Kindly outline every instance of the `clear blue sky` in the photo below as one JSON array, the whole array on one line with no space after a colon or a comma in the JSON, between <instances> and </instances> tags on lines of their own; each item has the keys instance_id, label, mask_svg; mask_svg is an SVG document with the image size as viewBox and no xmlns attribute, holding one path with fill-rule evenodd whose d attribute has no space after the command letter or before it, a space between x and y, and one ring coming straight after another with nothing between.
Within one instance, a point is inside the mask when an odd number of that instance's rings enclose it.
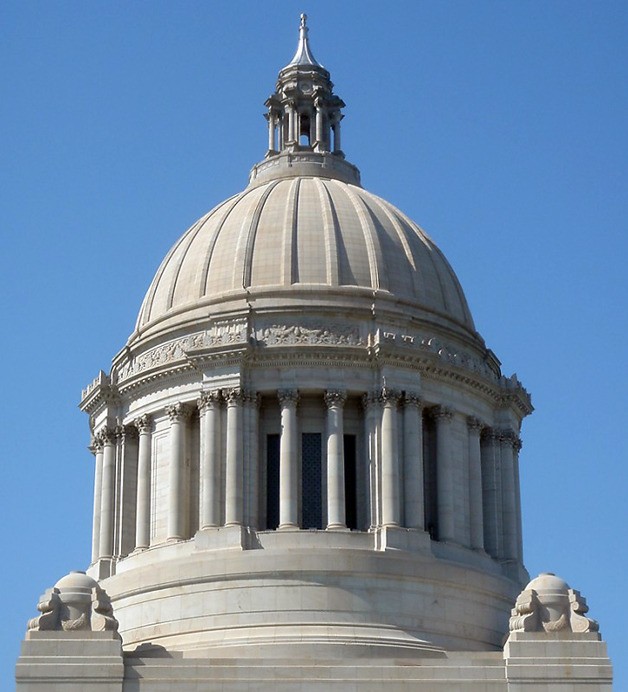
<instances>
[{"instance_id":1,"label":"clear blue sky","mask_svg":"<svg viewBox=\"0 0 628 692\"><path fill-rule=\"evenodd\" d=\"M505 375L515 372L531 393L536 411L524 424L521 463L526 563L531 574L554 570L585 596L615 659L617 690L628 689L625 612L628 379L627 271L628 169L628 2L601 2L346 2L56 1L5 0L0 6L0 161L0 268L2 391L0 398L3 540L0 688L9 690L19 643L41 592L70 570L86 567L90 553L93 459L88 450L88 419L76 409L82 388L109 363L131 332L142 297L164 253L197 217L246 185L248 169L263 156L267 139L262 105L295 47L299 12L309 12L313 53L330 69L338 93L347 103L342 142L348 159L360 167L366 188L388 199L423 226L445 252L463 284L480 333L502 361Z\"/></svg>"}]
</instances>

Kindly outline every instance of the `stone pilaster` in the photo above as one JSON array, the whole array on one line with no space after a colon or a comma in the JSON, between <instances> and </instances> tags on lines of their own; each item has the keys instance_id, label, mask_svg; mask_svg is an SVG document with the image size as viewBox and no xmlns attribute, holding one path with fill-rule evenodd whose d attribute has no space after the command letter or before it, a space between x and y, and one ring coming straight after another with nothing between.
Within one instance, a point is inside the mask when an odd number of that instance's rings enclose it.
<instances>
[{"instance_id":1,"label":"stone pilaster","mask_svg":"<svg viewBox=\"0 0 628 692\"><path fill-rule=\"evenodd\" d=\"M519 553L518 542L517 510L514 453L514 447L518 438L513 430L501 430L499 435L502 482L502 509L503 559L510 561L516 561Z\"/></svg>"},{"instance_id":2,"label":"stone pilaster","mask_svg":"<svg viewBox=\"0 0 628 692\"><path fill-rule=\"evenodd\" d=\"M486 428L482 431L481 440L481 457L483 501L484 543L485 549L492 557L497 558L501 557L502 551L502 534L501 489L499 449L499 435L493 428Z\"/></svg>"},{"instance_id":3,"label":"stone pilaster","mask_svg":"<svg viewBox=\"0 0 628 692\"><path fill-rule=\"evenodd\" d=\"M116 448L115 431L110 428L104 428L100 433L100 437L103 447L103 458L100 513L100 521L99 558L109 558L113 556L114 521L115 503L115 472Z\"/></svg>"},{"instance_id":4,"label":"stone pilaster","mask_svg":"<svg viewBox=\"0 0 628 692\"><path fill-rule=\"evenodd\" d=\"M262 397L256 392L246 390L244 394L244 408L245 470L245 521L246 525L256 528L260 527L260 470L259 466L260 452L259 427L259 411Z\"/></svg>"},{"instance_id":5,"label":"stone pilaster","mask_svg":"<svg viewBox=\"0 0 628 692\"><path fill-rule=\"evenodd\" d=\"M100 552L99 548L100 542L101 499L102 491L103 459L103 441L100 436L96 436L90 448L93 452L95 456L94 495L93 518L92 541L92 563L96 562L100 556Z\"/></svg>"},{"instance_id":6,"label":"stone pilaster","mask_svg":"<svg viewBox=\"0 0 628 692\"><path fill-rule=\"evenodd\" d=\"M364 411L364 431L366 454L368 465L368 477L369 483L368 500L369 504L368 513L371 530L381 524L381 511L380 460L378 427L381 420L381 403L379 394L363 394L362 403Z\"/></svg>"}]
</instances>

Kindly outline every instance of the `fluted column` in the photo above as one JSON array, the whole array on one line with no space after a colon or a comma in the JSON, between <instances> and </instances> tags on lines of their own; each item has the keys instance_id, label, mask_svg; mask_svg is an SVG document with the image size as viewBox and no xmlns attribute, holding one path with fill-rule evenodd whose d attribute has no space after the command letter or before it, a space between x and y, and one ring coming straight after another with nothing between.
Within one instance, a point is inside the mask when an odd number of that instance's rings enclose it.
<instances>
[{"instance_id":1,"label":"fluted column","mask_svg":"<svg viewBox=\"0 0 628 692\"><path fill-rule=\"evenodd\" d=\"M327 529L346 528L345 479L343 408L346 399L346 393L338 391L327 391L324 396L327 407L327 498L328 516Z\"/></svg>"},{"instance_id":2,"label":"fluted column","mask_svg":"<svg viewBox=\"0 0 628 692\"><path fill-rule=\"evenodd\" d=\"M501 557L501 547L502 525L499 471L498 435L492 428L485 428L482 432L481 461L482 471L484 538L485 549L493 558Z\"/></svg>"},{"instance_id":3,"label":"fluted column","mask_svg":"<svg viewBox=\"0 0 628 692\"><path fill-rule=\"evenodd\" d=\"M268 122L268 151L274 151L274 145L275 117L273 113L269 112L266 117Z\"/></svg>"},{"instance_id":4,"label":"fluted column","mask_svg":"<svg viewBox=\"0 0 628 692\"><path fill-rule=\"evenodd\" d=\"M403 456L404 472L404 512L405 520L404 525L409 528L424 529L424 473L423 452L422 401L417 395L407 392L403 400L404 410L404 452Z\"/></svg>"},{"instance_id":5,"label":"fluted column","mask_svg":"<svg viewBox=\"0 0 628 692\"><path fill-rule=\"evenodd\" d=\"M92 544L92 556L91 560L93 564L98 560L100 553L99 547L100 543L101 498L102 492L103 458L103 441L100 436L96 436L90 448L93 452L95 456L94 496L93 517Z\"/></svg>"},{"instance_id":6,"label":"fluted column","mask_svg":"<svg viewBox=\"0 0 628 692\"><path fill-rule=\"evenodd\" d=\"M108 428L101 430L101 439L103 446L103 456L100 515L99 557L113 557L113 547L115 484L115 460L116 456L115 437L115 430Z\"/></svg>"},{"instance_id":7,"label":"fluted column","mask_svg":"<svg viewBox=\"0 0 628 692\"><path fill-rule=\"evenodd\" d=\"M247 449L245 467L245 523L257 529L260 524L259 518L260 500L259 494L260 486L259 453L259 410L261 398L257 392L247 391L244 398L245 409L246 413L245 420L245 438L247 442Z\"/></svg>"},{"instance_id":8,"label":"fluted column","mask_svg":"<svg viewBox=\"0 0 628 692\"><path fill-rule=\"evenodd\" d=\"M472 549L484 550L483 505L481 455L481 446L480 437L483 426L482 422L473 417L467 417L467 424L468 428L469 486L470 533L470 541Z\"/></svg>"},{"instance_id":9,"label":"fluted column","mask_svg":"<svg viewBox=\"0 0 628 692\"><path fill-rule=\"evenodd\" d=\"M243 521L243 447L242 414L243 393L241 389L235 388L223 392L227 405L227 432L225 494L225 525L242 525Z\"/></svg>"},{"instance_id":10,"label":"fluted column","mask_svg":"<svg viewBox=\"0 0 628 692\"><path fill-rule=\"evenodd\" d=\"M396 391L385 388L382 391L382 402L383 400L381 431L382 443L382 471L381 475L382 501L382 525L387 526L400 526L400 512L399 491L400 487L398 447L398 414L397 410L400 394Z\"/></svg>"},{"instance_id":11,"label":"fluted column","mask_svg":"<svg viewBox=\"0 0 628 692\"><path fill-rule=\"evenodd\" d=\"M379 478L380 478L378 437L378 420L381 420L380 409L380 398L378 394L364 394L362 398L364 413L364 426L365 442L369 473L369 509L370 527L374 528L380 525L380 496L381 492Z\"/></svg>"},{"instance_id":12,"label":"fluted column","mask_svg":"<svg viewBox=\"0 0 628 692\"><path fill-rule=\"evenodd\" d=\"M502 490L503 553L502 557L509 561L515 561L518 556L517 534L518 532L516 518L517 508L515 486L514 446L517 440L516 434L511 430L502 430L499 437L501 456Z\"/></svg>"},{"instance_id":13,"label":"fluted column","mask_svg":"<svg viewBox=\"0 0 628 692\"><path fill-rule=\"evenodd\" d=\"M220 434L221 394L218 390L203 392L197 402L199 413L200 434L199 495L199 525L200 529L220 526L220 481L221 475L220 452Z\"/></svg>"},{"instance_id":14,"label":"fluted column","mask_svg":"<svg viewBox=\"0 0 628 692\"><path fill-rule=\"evenodd\" d=\"M184 506L185 452L185 424L188 414L186 407L180 402L165 408L170 420L170 428L171 450L169 473L167 528L167 540L182 540L185 536Z\"/></svg>"},{"instance_id":15,"label":"fluted column","mask_svg":"<svg viewBox=\"0 0 628 692\"><path fill-rule=\"evenodd\" d=\"M438 537L440 541L453 541L455 537L455 529L453 473L451 434L451 424L453 417L453 412L446 407L440 406L433 411L436 422L436 436L437 478L437 495Z\"/></svg>"},{"instance_id":16,"label":"fluted column","mask_svg":"<svg viewBox=\"0 0 628 692\"><path fill-rule=\"evenodd\" d=\"M279 497L280 503L279 513L280 517L279 529L288 528L298 528L298 500L297 437L297 420L296 411L299 393L295 390L280 390L278 394L281 410L280 463Z\"/></svg>"},{"instance_id":17,"label":"fluted column","mask_svg":"<svg viewBox=\"0 0 628 692\"><path fill-rule=\"evenodd\" d=\"M144 549L150 546L150 542L151 462L151 440L152 418L146 414L133 421L139 433L136 508L135 549Z\"/></svg>"}]
</instances>

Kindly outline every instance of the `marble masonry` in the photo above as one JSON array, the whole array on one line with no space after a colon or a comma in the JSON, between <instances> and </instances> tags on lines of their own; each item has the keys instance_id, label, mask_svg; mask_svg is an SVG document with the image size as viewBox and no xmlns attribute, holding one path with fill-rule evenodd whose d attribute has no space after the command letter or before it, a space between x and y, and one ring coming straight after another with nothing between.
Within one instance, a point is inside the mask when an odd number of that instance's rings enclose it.
<instances>
[{"instance_id":1,"label":"marble masonry","mask_svg":"<svg viewBox=\"0 0 628 692\"><path fill-rule=\"evenodd\" d=\"M612 670L603 641L581 595L558 577L546 573L530 581L523 563L519 474L521 420L532 412L530 397L516 377L503 376L498 360L477 332L459 280L433 241L408 216L361 186L359 170L345 158L341 144L344 103L334 91L329 72L314 58L302 15L297 52L279 74L274 93L266 100L267 155L252 169L248 186L207 213L176 242L153 278L126 346L83 392L80 408L88 415L95 466L92 556L86 572L71 572L39 599L39 616L30 621L16 671L18 692L52 691L153 692L332 690L610 691Z\"/></svg>"}]
</instances>

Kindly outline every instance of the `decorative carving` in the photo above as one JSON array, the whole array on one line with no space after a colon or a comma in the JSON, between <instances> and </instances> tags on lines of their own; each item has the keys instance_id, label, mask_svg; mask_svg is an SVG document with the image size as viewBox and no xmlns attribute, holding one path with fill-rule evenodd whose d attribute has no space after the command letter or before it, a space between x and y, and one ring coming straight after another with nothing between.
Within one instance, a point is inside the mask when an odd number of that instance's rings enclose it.
<instances>
[{"instance_id":1,"label":"decorative carving","mask_svg":"<svg viewBox=\"0 0 628 692\"><path fill-rule=\"evenodd\" d=\"M423 402L421 398L418 394L410 392L405 392L403 400L403 405L406 407L415 407L418 409L422 409L423 405Z\"/></svg>"},{"instance_id":2,"label":"decorative carving","mask_svg":"<svg viewBox=\"0 0 628 692\"><path fill-rule=\"evenodd\" d=\"M279 390L277 393L280 404L282 407L295 406L297 405L299 399L299 395L298 390Z\"/></svg>"},{"instance_id":3,"label":"decorative carving","mask_svg":"<svg viewBox=\"0 0 628 692\"><path fill-rule=\"evenodd\" d=\"M134 425L130 426L118 425L115 427L115 431L116 441L120 444L124 444L131 439L135 439L138 433L137 429Z\"/></svg>"},{"instance_id":4,"label":"decorative carving","mask_svg":"<svg viewBox=\"0 0 628 692\"><path fill-rule=\"evenodd\" d=\"M557 632L565 630L573 632L594 632L598 630L598 622L584 616L588 609L586 602L579 592L571 588L561 579L550 573L541 575L530 582L517 598L509 623L509 631L542 632Z\"/></svg>"},{"instance_id":5,"label":"decorative carving","mask_svg":"<svg viewBox=\"0 0 628 692\"><path fill-rule=\"evenodd\" d=\"M381 404L381 392L372 392L371 393L367 393L362 396L362 405L365 410L367 410L371 407L378 406Z\"/></svg>"},{"instance_id":6,"label":"decorative carving","mask_svg":"<svg viewBox=\"0 0 628 692\"><path fill-rule=\"evenodd\" d=\"M389 404L395 407L397 406L401 397L401 393L398 391L385 386L381 390L381 400L384 405Z\"/></svg>"},{"instance_id":7,"label":"decorative carving","mask_svg":"<svg viewBox=\"0 0 628 692\"><path fill-rule=\"evenodd\" d=\"M169 418L171 423L179 422L183 421L190 415L190 411L185 404L179 402L165 407L165 411Z\"/></svg>"},{"instance_id":8,"label":"decorative carving","mask_svg":"<svg viewBox=\"0 0 628 692\"><path fill-rule=\"evenodd\" d=\"M493 427L487 426L482 429L481 435L481 439L486 442L494 442L499 439L499 434Z\"/></svg>"},{"instance_id":9,"label":"decorative carving","mask_svg":"<svg viewBox=\"0 0 628 692\"><path fill-rule=\"evenodd\" d=\"M346 392L338 390L327 390L324 395L324 400L328 408L336 407L340 407L344 406L347 396Z\"/></svg>"},{"instance_id":10,"label":"decorative carving","mask_svg":"<svg viewBox=\"0 0 628 692\"><path fill-rule=\"evenodd\" d=\"M143 434L150 433L152 428L152 417L148 414L143 414L143 415L134 420L133 423L140 435Z\"/></svg>"},{"instance_id":11,"label":"decorative carving","mask_svg":"<svg viewBox=\"0 0 628 692\"><path fill-rule=\"evenodd\" d=\"M511 429L504 429L497 432L500 443L514 447L518 438L515 432Z\"/></svg>"},{"instance_id":12,"label":"decorative carving","mask_svg":"<svg viewBox=\"0 0 628 692\"><path fill-rule=\"evenodd\" d=\"M212 390L210 391L206 391L201 393L197 402L197 406L201 414L210 409L217 408L220 404L223 396L219 390Z\"/></svg>"},{"instance_id":13,"label":"decorative carving","mask_svg":"<svg viewBox=\"0 0 628 692\"><path fill-rule=\"evenodd\" d=\"M97 433L97 438L102 445L111 445L115 444L116 440L116 432L114 428L104 427Z\"/></svg>"},{"instance_id":14,"label":"decorative carving","mask_svg":"<svg viewBox=\"0 0 628 692\"><path fill-rule=\"evenodd\" d=\"M44 593L36 607L42 614L28 621L27 627L28 631L110 631L117 632L118 623L114 615L109 597L96 581L81 572L73 572L57 582L55 586Z\"/></svg>"},{"instance_id":15,"label":"decorative carving","mask_svg":"<svg viewBox=\"0 0 628 692\"><path fill-rule=\"evenodd\" d=\"M237 387L235 388L231 388L226 390L222 390L222 395L226 402L228 407L242 404L244 399L244 393L242 389Z\"/></svg>"},{"instance_id":16,"label":"decorative carving","mask_svg":"<svg viewBox=\"0 0 628 692\"><path fill-rule=\"evenodd\" d=\"M261 393L251 390L244 390L243 395L243 400L245 405L253 407L259 408L261 404Z\"/></svg>"},{"instance_id":17,"label":"decorative carving","mask_svg":"<svg viewBox=\"0 0 628 692\"><path fill-rule=\"evenodd\" d=\"M349 327L338 324L302 326L294 325L273 325L258 331L257 342L264 346L291 345L340 345L359 346L364 344L357 327Z\"/></svg>"},{"instance_id":18,"label":"decorative carving","mask_svg":"<svg viewBox=\"0 0 628 692\"><path fill-rule=\"evenodd\" d=\"M90 450L95 454L102 452L104 446L103 441L101 436L97 434L98 435L94 436L90 445Z\"/></svg>"},{"instance_id":19,"label":"decorative carving","mask_svg":"<svg viewBox=\"0 0 628 692\"><path fill-rule=\"evenodd\" d=\"M454 414L453 410L443 405L439 405L434 407L431 411L432 415L436 420L440 420L444 422L451 422Z\"/></svg>"},{"instance_id":20,"label":"decorative carving","mask_svg":"<svg viewBox=\"0 0 628 692\"><path fill-rule=\"evenodd\" d=\"M485 427L482 421L477 418L472 416L467 416L467 425L470 431L475 433L480 434Z\"/></svg>"}]
</instances>

